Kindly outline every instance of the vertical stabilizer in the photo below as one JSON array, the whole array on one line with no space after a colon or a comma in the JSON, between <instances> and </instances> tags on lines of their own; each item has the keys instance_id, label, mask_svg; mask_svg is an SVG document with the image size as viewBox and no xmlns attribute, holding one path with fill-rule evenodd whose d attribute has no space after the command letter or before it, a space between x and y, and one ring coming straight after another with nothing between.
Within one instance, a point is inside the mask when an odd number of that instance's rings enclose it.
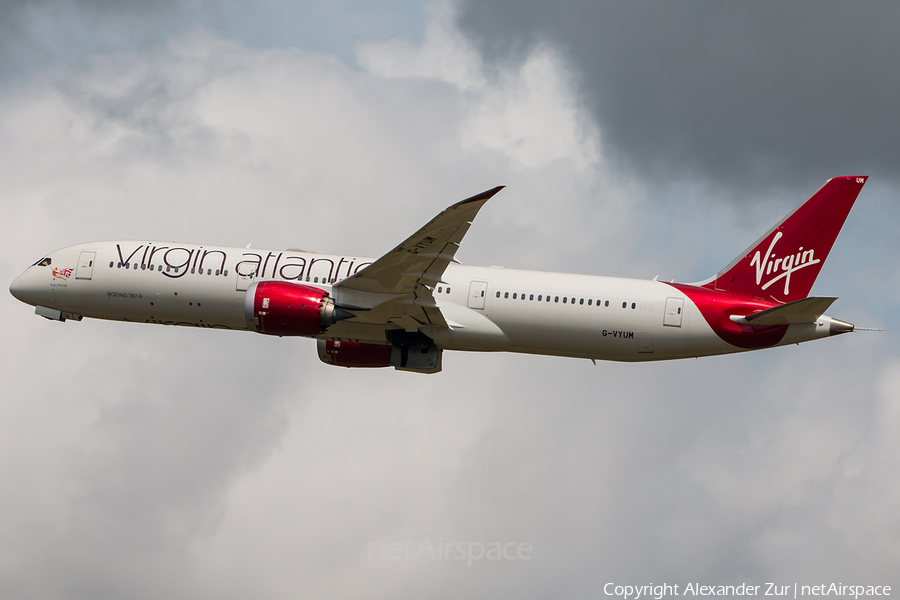
<instances>
[{"instance_id":1,"label":"vertical stabilizer","mask_svg":"<svg viewBox=\"0 0 900 600\"><path fill-rule=\"evenodd\" d=\"M866 176L831 178L822 188L783 219L725 268L712 280L702 286L706 288L786 302L796 301L807 297L817 276L829 253L837 236L867 177Z\"/></svg>"}]
</instances>

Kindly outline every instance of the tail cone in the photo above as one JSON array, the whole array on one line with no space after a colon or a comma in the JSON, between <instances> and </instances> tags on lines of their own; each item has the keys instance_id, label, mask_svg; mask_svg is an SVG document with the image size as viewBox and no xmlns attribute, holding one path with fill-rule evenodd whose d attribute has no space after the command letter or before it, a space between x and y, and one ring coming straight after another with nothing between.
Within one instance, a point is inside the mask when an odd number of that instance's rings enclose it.
<instances>
[{"instance_id":1,"label":"tail cone","mask_svg":"<svg viewBox=\"0 0 900 600\"><path fill-rule=\"evenodd\" d=\"M849 323L834 319L831 319L829 335L835 335L844 333L848 333L854 331L854 325Z\"/></svg>"}]
</instances>

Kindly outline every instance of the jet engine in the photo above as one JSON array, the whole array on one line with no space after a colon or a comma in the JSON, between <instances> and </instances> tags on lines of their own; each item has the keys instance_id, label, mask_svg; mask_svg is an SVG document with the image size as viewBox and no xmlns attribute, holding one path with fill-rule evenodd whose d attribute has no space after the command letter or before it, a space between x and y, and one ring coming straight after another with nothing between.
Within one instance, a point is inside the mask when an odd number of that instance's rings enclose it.
<instances>
[{"instance_id":1,"label":"jet engine","mask_svg":"<svg viewBox=\"0 0 900 600\"><path fill-rule=\"evenodd\" d=\"M393 346L386 344L377 344L329 339L325 340L319 339L317 343L317 349L320 360L328 364L347 367L382 367L393 366L391 361Z\"/></svg>"},{"instance_id":2,"label":"jet engine","mask_svg":"<svg viewBox=\"0 0 900 600\"><path fill-rule=\"evenodd\" d=\"M390 344L380 344L329 339L317 341L317 349L320 361L337 366L371 368L392 366L399 370L403 370L424 373L435 373L441 370L442 350L436 346L432 340L422 333L389 332Z\"/></svg>"},{"instance_id":3,"label":"jet engine","mask_svg":"<svg viewBox=\"0 0 900 600\"><path fill-rule=\"evenodd\" d=\"M252 283L246 293L244 307L248 328L259 333L282 336L314 336L325 332L328 327L340 320L353 317L354 315L336 306L326 291L315 287L279 281L265 281Z\"/></svg>"}]
</instances>

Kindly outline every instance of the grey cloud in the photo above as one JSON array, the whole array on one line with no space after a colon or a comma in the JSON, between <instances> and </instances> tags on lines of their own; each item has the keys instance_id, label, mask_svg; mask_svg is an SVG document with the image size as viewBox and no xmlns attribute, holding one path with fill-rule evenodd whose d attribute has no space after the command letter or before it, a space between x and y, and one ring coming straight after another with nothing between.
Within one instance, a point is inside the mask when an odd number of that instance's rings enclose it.
<instances>
[{"instance_id":1,"label":"grey cloud","mask_svg":"<svg viewBox=\"0 0 900 600\"><path fill-rule=\"evenodd\" d=\"M582 91L596 116L611 154L618 155L643 177L699 179L753 187L859 173L900 181L900 158L895 141L900 137L896 108L900 103L900 80L896 76L896 57L900 55L900 7L891 2L856 3L799 1L738 3L688 2L535 2L462 0L458 22L495 61L515 61L536 44L547 42L565 51L582 78Z\"/></svg>"},{"instance_id":2,"label":"grey cloud","mask_svg":"<svg viewBox=\"0 0 900 600\"><path fill-rule=\"evenodd\" d=\"M69 62L99 52L106 52L127 47L136 48L161 41L167 36L166 27L180 18L188 24L197 22L186 17L186 9L177 3L169 0L158 0L154 2L97 0L38 0L31 2L4 0L0 5L3 18L0 22L0 80L23 76L48 65Z\"/></svg>"},{"instance_id":3,"label":"grey cloud","mask_svg":"<svg viewBox=\"0 0 900 600\"><path fill-rule=\"evenodd\" d=\"M359 40L402 35L414 38L422 35L422 0L393 0L374 4L357 0L335 3L312 0L290 3L273 0L210 2L203 0L122 0L37 0L26 2L19 0L0 0L0 80L25 76L51 65L71 64L99 53L132 52L160 45L173 36L200 29L259 48L300 47L332 53L347 63L353 63L353 47Z\"/></svg>"}]
</instances>

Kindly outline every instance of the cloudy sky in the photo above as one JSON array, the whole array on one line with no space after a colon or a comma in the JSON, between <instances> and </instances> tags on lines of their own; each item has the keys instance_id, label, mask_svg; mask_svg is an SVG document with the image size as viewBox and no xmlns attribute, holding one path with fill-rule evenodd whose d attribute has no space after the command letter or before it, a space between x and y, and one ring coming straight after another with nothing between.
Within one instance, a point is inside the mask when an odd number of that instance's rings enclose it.
<instances>
[{"instance_id":1,"label":"cloudy sky","mask_svg":"<svg viewBox=\"0 0 900 600\"><path fill-rule=\"evenodd\" d=\"M463 263L690 281L710 276L833 175L871 175L813 291L840 297L831 314L864 327L900 330L900 149L898 8L892 3L759 2L751 4L464 1L311 2L40 0L0 4L0 190L3 282L54 248L95 239L156 239L379 256L453 202L500 184L509 186L483 209L458 256ZM93 321L51 323L6 294L0 314L4 339L0 412L0 596L14 598L548 598L603 598L604 584L825 584L900 585L900 354L894 333L863 333L759 353L657 364L632 365L529 356L446 354L441 375L339 369L319 363L312 341ZM387 556L379 548L487 547L497 541L524 554L504 560Z\"/></svg>"}]
</instances>

